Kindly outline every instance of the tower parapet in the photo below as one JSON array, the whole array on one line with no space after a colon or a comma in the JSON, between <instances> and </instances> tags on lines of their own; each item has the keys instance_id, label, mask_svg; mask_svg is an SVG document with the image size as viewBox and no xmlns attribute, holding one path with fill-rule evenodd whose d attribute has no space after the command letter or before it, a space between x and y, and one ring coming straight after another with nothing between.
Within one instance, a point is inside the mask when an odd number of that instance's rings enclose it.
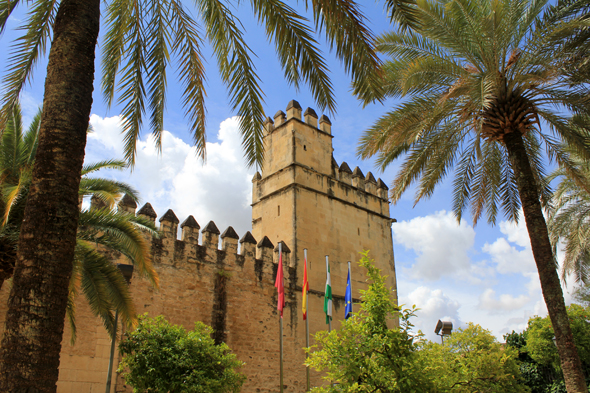
<instances>
[{"instance_id":1,"label":"tower parapet","mask_svg":"<svg viewBox=\"0 0 590 393\"><path fill-rule=\"evenodd\" d=\"M312 108L307 108L301 117L302 106L293 99L286 107L286 115L281 109L276 113L272 125L268 119L264 131L265 161L261 173L256 173L253 179L252 204L253 235L258 239L266 235L273 244L282 239L291 247L291 261L296 265L303 261L303 248L308 249L308 254L314 261L310 270L310 284L313 289L321 291L325 283L325 269L318 262L328 255L334 263L332 273L335 293L344 294L344 285L346 281L347 261L358 260L358 252L368 248L378 265L389 277L389 285L395 289L395 276L387 186L370 172L365 176L359 166L352 171L346 161L338 165L333 156L332 137L332 123L326 115L319 116ZM365 287L364 272L356 276L357 290Z\"/></svg>"}]
</instances>

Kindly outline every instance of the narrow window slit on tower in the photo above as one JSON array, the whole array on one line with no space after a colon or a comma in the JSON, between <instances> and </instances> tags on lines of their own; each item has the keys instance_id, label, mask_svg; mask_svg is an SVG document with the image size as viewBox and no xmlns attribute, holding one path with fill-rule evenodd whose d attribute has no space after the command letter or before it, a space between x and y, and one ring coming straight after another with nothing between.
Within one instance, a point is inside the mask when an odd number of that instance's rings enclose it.
<instances>
[{"instance_id":1,"label":"narrow window slit on tower","mask_svg":"<svg viewBox=\"0 0 590 393\"><path fill-rule=\"evenodd\" d=\"M360 237L360 228L357 228L358 234Z\"/></svg>"},{"instance_id":2,"label":"narrow window slit on tower","mask_svg":"<svg viewBox=\"0 0 590 393\"><path fill-rule=\"evenodd\" d=\"M276 215L280 216L280 205L278 205L278 214Z\"/></svg>"},{"instance_id":3,"label":"narrow window slit on tower","mask_svg":"<svg viewBox=\"0 0 590 393\"><path fill-rule=\"evenodd\" d=\"M305 152L307 149L305 144L303 147Z\"/></svg>"}]
</instances>

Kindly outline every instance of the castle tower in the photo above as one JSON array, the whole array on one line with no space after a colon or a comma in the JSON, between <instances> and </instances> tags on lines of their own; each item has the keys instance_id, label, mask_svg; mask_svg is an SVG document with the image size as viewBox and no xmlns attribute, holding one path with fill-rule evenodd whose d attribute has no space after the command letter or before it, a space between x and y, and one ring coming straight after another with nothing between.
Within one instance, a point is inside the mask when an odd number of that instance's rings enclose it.
<instances>
[{"instance_id":1,"label":"castle tower","mask_svg":"<svg viewBox=\"0 0 590 393\"><path fill-rule=\"evenodd\" d=\"M261 174L257 173L253 180L252 224L254 237L259 240L266 234L275 245L282 239L289 245L291 252L291 263L297 267L297 278L298 288L302 285L304 249L308 250L308 272L311 291L324 292L326 276L325 255L329 255L333 295L335 299L334 320L343 319L344 309L344 298L347 274L347 262L352 260L352 276L353 298L359 299L359 289L366 289L364 270L356 264L361 250L370 250L370 255L384 274L388 275L388 285L396 290L395 272L387 187L381 180L376 180L370 172L365 176L358 167L353 172L345 162L338 166L333 157L331 121L325 116L318 117L314 110L309 108L302 114L302 109L298 102L293 100L288 105L285 113L278 111L272 121L269 117L265 123L264 140L266 150L265 163ZM324 321L321 295L310 299L310 321ZM313 323L312 331L325 329L325 325Z\"/></svg>"}]
</instances>

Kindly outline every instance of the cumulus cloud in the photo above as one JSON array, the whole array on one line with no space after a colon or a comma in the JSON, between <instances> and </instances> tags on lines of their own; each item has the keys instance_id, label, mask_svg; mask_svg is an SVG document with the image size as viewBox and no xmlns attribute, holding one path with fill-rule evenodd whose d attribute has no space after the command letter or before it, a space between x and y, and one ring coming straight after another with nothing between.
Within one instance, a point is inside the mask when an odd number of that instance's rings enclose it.
<instances>
[{"instance_id":1,"label":"cumulus cloud","mask_svg":"<svg viewBox=\"0 0 590 393\"><path fill-rule=\"evenodd\" d=\"M487 243L483 246L483 251L491 255L492 260L497 266L497 271L502 274L519 273L527 275L537 272L524 219L520 219L519 224L507 221L502 221L499 225L501 233L506 236L499 238L491 244Z\"/></svg>"},{"instance_id":2,"label":"cumulus cloud","mask_svg":"<svg viewBox=\"0 0 590 393\"><path fill-rule=\"evenodd\" d=\"M503 294L498 297L493 289L487 289L479 296L479 306L481 309L491 311L491 312L501 314L507 311L517 310L523 307L531 300L530 297L523 295L517 297L507 294Z\"/></svg>"},{"instance_id":3,"label":"cumulus cloud","mask_svg":"<svg viewBox=\"0 0 590 393\"><path fill-rule=\"evenodd\" d=\"M394 239L394 243L403 245L407 249L413 250L417 255L415 262L411 269L410 275L415 278L421 278L429 280L436 280L445 275L465 274L471 270L471 263L468 251L473 247L475 235L474 229L463 220L459 224L451 212L440 211L432 215L417 217L411 220L396 223L392 227Z\"/></svg>"},{"instance_id":4,"label":"cumulus cloud","mask_svg":"<svg viewBox=\"0 0 590 393\"><path fill-rule=\"evenodd\" d=\"M434 329L438 320L451 321L455 329L461 326L461 322L458 311L461 305L457 301L444 294L442 290L438 289L431 289L424 286L420 286L406 296L399 300L407 306L415 305L420 309L417 313L417 317L413 321L416 330L421 330L425 334L427 339L434 340L438 339L434 333Z\"/></svg>"},{"instance_id":5,"label":"cumulus cloud","mask_svg":"<svg viewBox=\"0 0 590 393\"><path fill-rule=\"evenodd\" d=\"M133 171L120 172L110 171L107 175L130 184L138 190L143 202L150 202L160 217L168 208L172 208L181 221L192 214L202 227L210 220L214 220L221 231L230 225L241 235L251 228L251 179L255 171L247 168L242 152L238 123L238 118L234 117L225 120L220 124L216 142L207 142L207 160L204 164L197 156L195 149L181 139L167 131L163 131L162 149L161 154L156 148L153 137L149 136L137 142L136 164ZM87 150L87 162L123 157L123 146L119 116L104 118L93 114L90 121L95 131L89 135Z\"/></svg>"},{"instance_id":6,"label":"cumulus cloud","mask_svg":"<svg viewBox=\"0 0 590 393\"><path fill-rule=\"evenodd\" d=\"M530 247L520 250L510 244L506 238L499 238L492 244L486 243L483 248L483 251L490 254L492 261L497 265L496 268L498 272L502 274L517 273L527 273L536 272L536 267Z\"/></svg>"}]
</instances>

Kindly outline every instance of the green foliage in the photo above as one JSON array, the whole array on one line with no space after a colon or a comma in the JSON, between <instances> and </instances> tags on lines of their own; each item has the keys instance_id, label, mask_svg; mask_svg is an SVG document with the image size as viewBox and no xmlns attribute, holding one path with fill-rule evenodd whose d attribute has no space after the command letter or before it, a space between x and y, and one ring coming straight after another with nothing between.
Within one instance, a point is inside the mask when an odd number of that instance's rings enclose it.
<instances>
[{"instance_id":1,"label":"green foliage","mask_svg":"<svg viewBox=\"0 0 590 393\"><path fill-rule=\"evenodd\" d=\"M422 334L412 334L410 320L415 314L416 308L401 310L395 304L380 272L364 252L359 265L365 267L370 284L366 291L361 291L363 301L358 312L344 322L339 330L318 332L315 336L316 344L310 351L310 356L306 364L319 371L325 372L325 379L331 383L314 389L315 392L378 392L382 393L405 392L529 392L520 375L517 350L513 348L504 349L490 332L472 323L465 329L460 329L447 339L444 345L420 341ZM401 326L390 329L387 324L399 317Z\"/></svg>"},{"instance_id":2,"label":"green foliage","mask_svg":"<svg viewBox=\"0 0 590 393\"><path fill-rule=\"evenodd\" d=\"M560 365L556 347L553 342L554 333L549 316L543 318L535 317L530 319L527 328L527 339L526 350L533 360L542 365L553 366L556 370L560 370ZM568 307L568 314L575 343L582 363L587 373L590 372L590 310L577 304L573 304Z\"/></svg>"},{"instance_id":3,"label":"green foliage","mask_svg":"<svg viewBox=\"0 0 590 393\"><path fill-rule=\"evenodd\" d=\"M518 351L514 348L502 348L502 346L490 332L475 324L469 323L467 328L457 330L449 337L445 339L444 345L430 342L424 344L419 353L428 367L423 371L429 374L436 383L438 391L445 392L449 391L462 393L475 392L494 392L501 393L529 391L521 377L518 361Z\"/></svg>"},{"instance_id":4,"label":"green foliage","mask_svg":"<svg viewBox=\"0 0 590 393\"><path fill-rule=\"evenodd\" d=\"M246 377L236 370L243 365L224 343L216 346L211 336L212 329L200 322L196 322L194 330L188 332L181 326L169 324L162 315L152 319L145 314L139 318L139 322L136 329L126 334L119 346L120 351L123 356L118 371L123 373L126 382L132 386L134 392L167 393L208 393L239 392Z\"/></svg>"},{"instance_id":5,"label":"green foliage","mask_svg":"<svg viewBox=\"0 0 590 393\"><path fill-rule=\"evenodd\" d=\"M590 82L590 59L588 56L590 49L590 30L589 26L590 16L590 5L587 0L559 0L549 10L544 16L545 23L559 25L559 32L554 39L555 47L553 51L555 57L562 64L562 69L568 78L575 82L583 81Z\"/></svg>"},{"instance_id":6,"label":"green foliage","mask_svg":"<svg viewBox=\"0 0 590 393\"><path fill-rule=\"evenodd\" d=\"M588 285L583 285L576 288L573 293L573 297L576 301L577 302L582 305L589 310L590 306L590 286Z\"/></svg>"},{"instance_id":7,"label":"green foliage","mask_svg":"<svg viewBox=\"0 0 590 393\"><path fill-rule=\"evenodd\" d=\"M513 332L504 336L507 345L519 351L520 369L526 385L530 388L533 393L565 393L566 391L556 347L553 341L554 334L549 317L542 318L538 317L529 318L527 329L521 333ZM573 304L568 307L568 314L576 346L588 380L590 376L590 328L589 309Z\"/></svg>"},{"instance_id":8,"label":"green foliage","mask_svg":"<svg viewBox=\"0 0 590 393\"><path fill-rule=\"evenodd\" d=\"M367 269L367 276L370 283L367 291L360 291L363 301L358 312L342 323L341 329L330 332L320 331L315 336L316 345L310 349L310 356L306 364L319 371L325 371L325 379L335 384L314 388L317 392L431 392L434 386L428 375L424 371L424 359L417 354L417 337L411 334L412 325L410 319L414 314L415 308L400 311L393 300L390 289L386 287L385 282L378 269L373 266L373 260L368 258L368 252L364 252L359 264ZM399 317L401 321L400 326L389 330L388 324Z\"/></svg>"},{"instance_id":9,"label":"green foliage","mask_svg":"<svg viewBox=\"0 0 590 393\"><path fill-rule=\"evenodd\" d=\"M92 196L103 202L106 208L80 211L72 276L69 285L67 316L72 332L72 344L76 339L75 302L80 291L84 294L94 314L100 317L107 331L112 335L115 311L119 311L122 322L131 328L136 321L135 309L124 278L111 259L105 255L105 251L117 251L136 267L135 276L146 276L156 288L159 280L151 262L150 245L144 234L156 235L155 228L152 222L142 217L115 211L117 201L125 194L137 201L137 192L127 184L107 179L89 176L102 169L114 169L121 170L127 167L123 161L108 160L83 166L79 189L79 198ZM28 197L38 140L41 111L40 109L27 130L23 130L20 105L14 105L0 141L0 288L3 281L11 277L16 263L16 249L26 202Z\"/></svg>"},{"instance_id":10,"label":"green foliage","mask_svg":"<svg viewBox=\"0 0 590 393\"><path fill-rule=\"evenodd\" d=\"M568 276L572 276L575 282L582 284L590 284L590 223L587 218L590 211L590 165L588 161L582 158L568 148L572 160L581 175L576 178L571 176L567 169L563 167L557 169L548 177L549 182L559 177L560 181L553 195L548 211L548 230L555 254L562 245L565 253L561 269L561 277L564 282Z\"/></svg>"}]
</instances>

